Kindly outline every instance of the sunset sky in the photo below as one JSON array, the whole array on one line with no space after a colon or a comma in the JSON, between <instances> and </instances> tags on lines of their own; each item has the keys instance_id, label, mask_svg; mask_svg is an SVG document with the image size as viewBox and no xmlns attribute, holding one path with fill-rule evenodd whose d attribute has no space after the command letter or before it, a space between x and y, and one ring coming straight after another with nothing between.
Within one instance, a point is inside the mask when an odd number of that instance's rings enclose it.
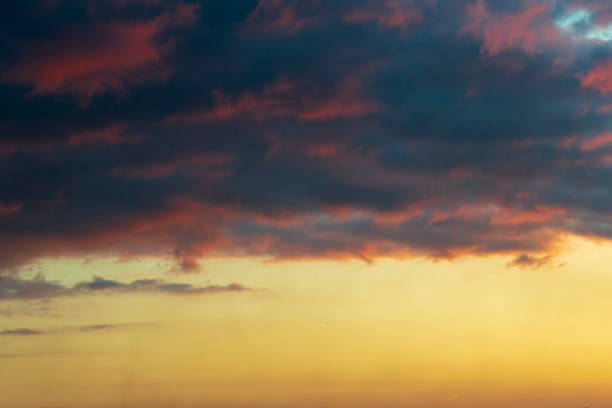
<instances>
[{"instance_id":1,"label":"sunset sky","mask_svg":"<svg viewBox=\"0 0 612 408\"><path fill-rule=\"evenodd\" d=\"M1 3L0 27L0 408L595 408L612 406L612 0L8 0Z\"/></svg>"}]
</instances>

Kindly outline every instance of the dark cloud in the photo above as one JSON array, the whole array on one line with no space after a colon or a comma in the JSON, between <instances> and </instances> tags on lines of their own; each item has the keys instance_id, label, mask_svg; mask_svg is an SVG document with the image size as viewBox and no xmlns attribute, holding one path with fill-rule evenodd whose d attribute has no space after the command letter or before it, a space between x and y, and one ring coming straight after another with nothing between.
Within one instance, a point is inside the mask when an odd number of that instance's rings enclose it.
<instances>
[{"instance_id":1,"label":"dark cloud","mask_svg":"<svg viewBox=\"0 0 612 408\"><path fill-rule=\"evenodd\" d=\"M0 277L0 300L21 300L40 299L100 293L152 293L157 292L178 295L199 295L226 292L234 292L249 291L250 289L238 283L232 283L225 286L217 285L210 285L201 287L183 283L170 283L155 279L137 280L127 283L95 277L90 281L80 282L71 287L64 286L59 283L47 281L41 274L32 280L9 277Z\"/></svg>"},{"instance_id":2,"label":"dark cloud","mask_svg":"<svg viewBox=\"0 0 612 408\"><path fill-rule=\"evenodd\" d=\"M72 332L76 331L85 332L89 332L125 328L130 328L142 326L149 326L152 324L132 323L126 324L105 324L89 325L73 327L66 327L53 329L37 330L27 328L7 329L0 331L0 336L5 335L25 336L49 334L53 334L65 332Z\"/></svg>"},{"instance_id":3,"label":"dark cloud","mask_svg":"<svg viewBox=\"0 0 612 408\"><path fill-rule=\"evenodd\" d=\"M162 9L158 15L133 16L127 11L123 11L119 3L109 2L107 10L94 7L83 10L80 19L59 29L51 35L48 41L37 41L34 45L24 38L18 62L1 77L6 82L27 85L32 96L48 94L71 94L81 99L81 103L87 103L95 95L107 92L124 93L129 83L139 82L148 77L163 77L172 74L162 62L164 56L173 46L174 40L161 35L170 28L191 24L197 17L197 6L180 3L175 7ZM121 13L116 18L110 19L106 18L105 13ZM62 47L56 46L61 42Z\"/></svg>"},{"instance_id":4,"label":"dark cloud","mask_svg":"<svg viewBox=\"0 0 612 408\"><path fill-rule=\"evenodd\" d=\"M612 42L587 38L592 27L604 27L612 14L606 1L502 1L466 0L450 2L401 0L283 1L112 1L92 6L81 1L65 0L29 5L9 1L0 20L0 218L0 265L6 277L15 277L16 268L43 257L109 255L130 259L150 255L171 260L175 273L199 272L199 258L211 255L265 255L279 258L328 257L374 259L377 255L412 254L449 258L463 254L550 252L559 236L569 233L612 238L611 192L612 164L610 69ZM58 296L77 291L134 291L132 284L101 280L83 283L77 288L66 288L46 281L10 282L21 297ZM579 6L590 13L589 19L565 30L561 22ZM142 289L175 293L180 287L140 284Z\"/></svg>"},{"instance_id":5,"label":"dark cloud","mask_svg":"<svg viewBox=\"0 0 612 408\"><path fill-rule=\"evenodd\" d=\"M100 324L96 325L92 325L84 326L77 328L81 331L87 332L91 331L95 331L111 329L118 327L117 325L105 324Z\"/></svg>"},{"instance_id":6,"label":"dark cloud","mask_svg":"<svg viewBox=\"0 0 612 408\"><path fill-rule=\"evenodd\" d=\"M512 267L523 267L521 268L527 267L538 268L548 264L552 261L551 256L547 255L539 257L526 254L520 254L507 264L507 266Z\"/></svg>"},{"instance_id":7,"label":"dark cloud","mask_svg":"<svg viewBox=\"0 0 612 408\"><path fill-rule=\"evenodd\" d=\"M32 280L0 276L0 300L7 299L36 299L54 297L66 295L69 289L58 283L46 281L42 275L39 275Z\"/></svg>"},{"instance_id":8,"label":"dark cloud","mask_svg":"<svg viewBox=\"0 0 612 408\"><path fill-rule=\"evenodd\" d=\"M8 335L23 336L39 335L44 333L42 331L34 330L26 328L19 328L17 329L7 329L0 331L0 336Z\"/></svg>"}]
</instances>

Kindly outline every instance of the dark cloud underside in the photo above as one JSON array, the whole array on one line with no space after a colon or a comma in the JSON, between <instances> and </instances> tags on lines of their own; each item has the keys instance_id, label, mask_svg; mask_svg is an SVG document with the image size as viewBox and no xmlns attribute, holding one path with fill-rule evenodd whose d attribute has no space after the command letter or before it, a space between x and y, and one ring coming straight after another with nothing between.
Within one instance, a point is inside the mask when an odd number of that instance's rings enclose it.
<instances>
[{"instance_id":1,"label":"dark cloud underside","mask_svg":"<svg viewBox=\"0 0 612 408\"><path fill-rule=\"evenodd\" d=\"M610 27L612 8L607 1L541 0L509 2L476 0L300 1L164 1L114 0L94 5L77 0L41 1L26 5L16 1L6 2L0 21L0 265L6 272L42 257L105 255L126 257L157 256L175 260L175 272L198 272L198 258L218 254L253 254L284 258L325 257L370 259L380 255L414 254L448 258L462 254L513 253L518 267L545 259L522 254L551 251L563 233L612 238L612 128L612 42L594 36ZM185 294L232 290L227 287L198 288L144 281L128 283L97 280L70 289L51 282L33 281L18 288L21 297L56 296L70 291L147 290ZM576 10L585 10L589 18L577 22L570 18Z\"/></svg>"}]
</instances>

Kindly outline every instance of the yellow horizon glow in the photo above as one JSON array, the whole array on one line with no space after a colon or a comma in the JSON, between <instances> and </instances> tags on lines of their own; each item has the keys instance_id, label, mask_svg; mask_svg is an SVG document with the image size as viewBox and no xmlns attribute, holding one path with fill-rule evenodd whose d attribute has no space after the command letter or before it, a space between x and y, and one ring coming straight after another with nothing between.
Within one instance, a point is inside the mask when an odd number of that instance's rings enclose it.
<instances>
[{"instance_id":1,"label":"yellow horizon glow","mask_svg":"<svg viewBox=\"0 0 612 408\"><path fill-rule=\"evenodd\" d=\"M154 277L197 284L240 282L259 291L192 296L153 294L97 295L60 298L28 305L47 308L45 314L19 315L20 326L51 331L39 336L0 336L0 405L7 408L136 407L434 407L601 406L612 403L612 328L607 311L612 309L612 244L571 237L564 252L557 255L550 264L534 269L507 268L508 256L465 257L452 261L378 259L372 266L360 261L308 261L272 263L256 258L219 258L203 260L203 273L180 277L164 274L153 259L119 264L114 259L97 259L84 266L80 260L46 260L31 272L43 271L48 279L76 283L95 275L126 280ZM124 324L116 329L80 332L76 327L95 324ZM15 316L0 315L0 328L15 328ZM24 303L13 301L6 308L18 314Z\"/></svg>"}]
</instances>

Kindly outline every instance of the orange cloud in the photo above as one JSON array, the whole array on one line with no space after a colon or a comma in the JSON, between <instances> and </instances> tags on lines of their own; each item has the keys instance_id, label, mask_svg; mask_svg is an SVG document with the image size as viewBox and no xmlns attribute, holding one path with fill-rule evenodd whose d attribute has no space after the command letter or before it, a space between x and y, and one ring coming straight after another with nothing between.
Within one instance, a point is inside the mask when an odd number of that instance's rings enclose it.
<instances>
[{"instance_id":1,"label":"orange cloud","mask_svg":"<svg viewBox=\"0 0 612 408\"><path fill-rule=\"evenodd\" d=\"M532 210L526 210L506 208L500 208L491 219L491 224L496 225L516 225L528 223L543 223L549 221L555 217L565 216L567 212L566 208L561 208L546 206L540 206Z\"/></svg>"},{"instance_id":2,"label":"orange cloud","mask_svg":"<svg viewBox=\"0 0 612 408\"><path fill-rule=\"evenodd\" d=\"M381 212L375 215L374 219L377 223L385 225L389 225L398 224L402 223L410 219L423 214L424 210L416 206L409 206L409 207L399 210Z\"/></svg>"},{"instance_id":3,"label":"orange cloud","mask_svg":"<svg viewBox=\"0 0 612 408\"><path fill-rule=\"evenodd\" d=\"M52 235L42 234L25 237L17 237L0 234L3 259L2 268L29 262L33 259L49 256L114 255L126 260L146 256L166 257L176 264L172 271L193 272L195 265L193 261L201 255L214 249L229 248L231 241L223 236L220 225L238 217L240 213L234 208L201 204L186 200L174 200L165 208L135 217L120 215L107 220L104 224L61 237ZM188 243L177 243L177 237L183 234L192 238Z\"/></svg>"}]
</instances>

